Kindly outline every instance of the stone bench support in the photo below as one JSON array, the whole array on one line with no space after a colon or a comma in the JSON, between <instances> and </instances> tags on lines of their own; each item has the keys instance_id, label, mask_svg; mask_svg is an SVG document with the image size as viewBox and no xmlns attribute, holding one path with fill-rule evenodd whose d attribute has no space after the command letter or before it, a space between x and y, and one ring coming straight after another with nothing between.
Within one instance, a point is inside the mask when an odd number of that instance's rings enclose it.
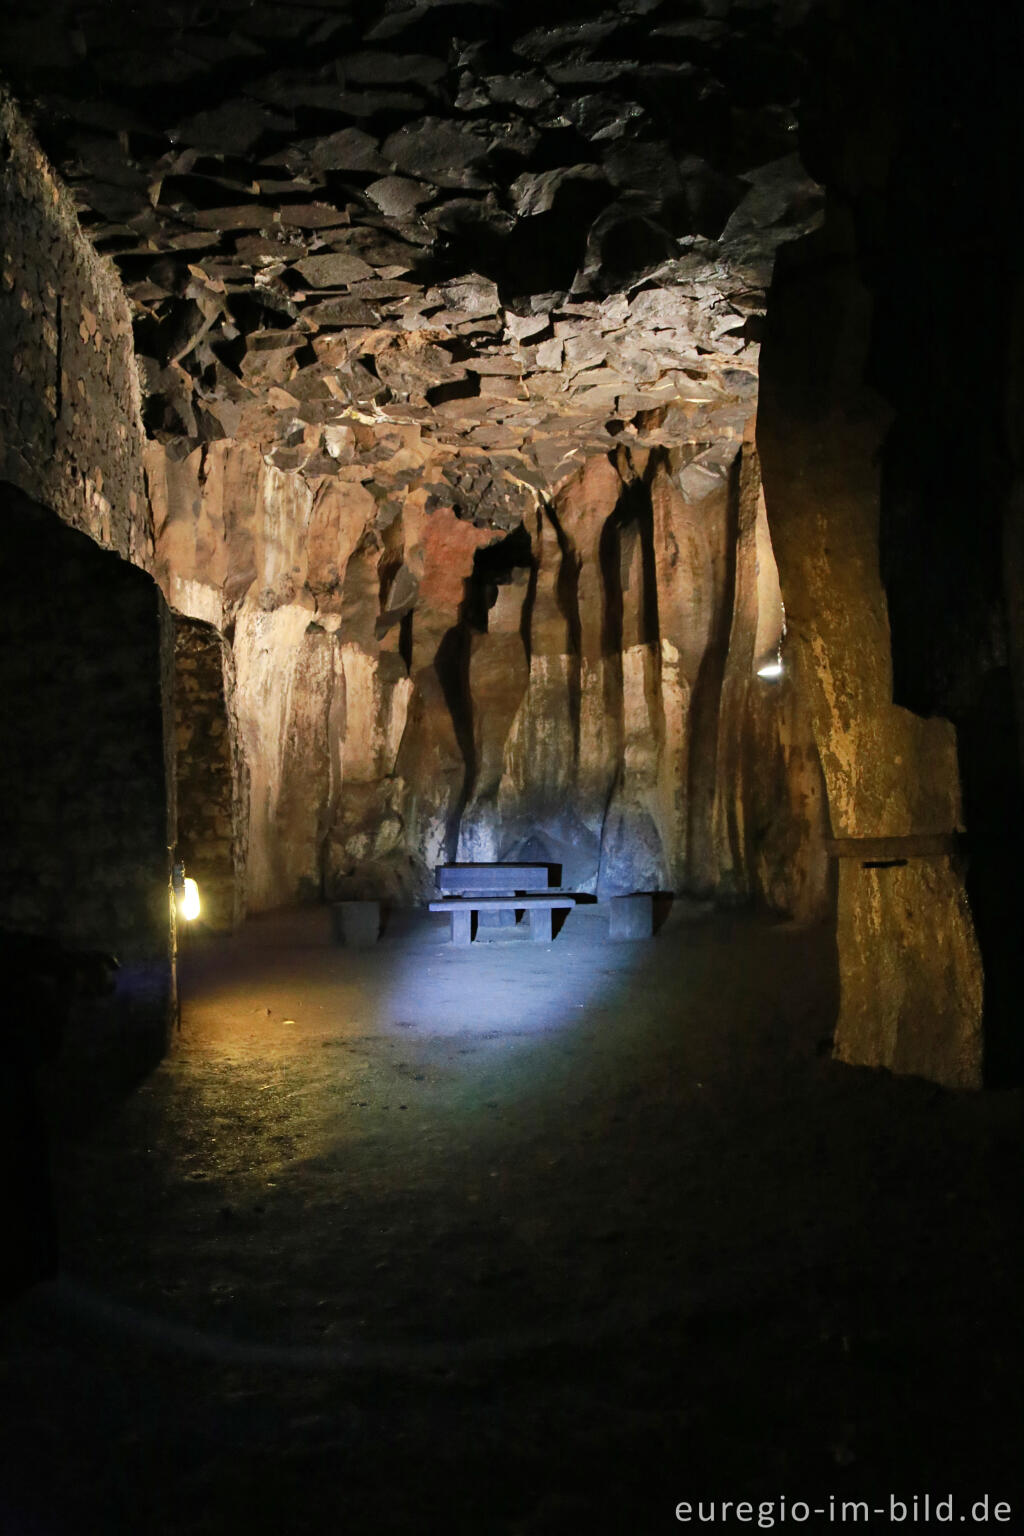
<instances>
[{"instance_id":1,"label":"stone bench support","mask_svg":"<svg viewBox=\"0 0 1024 1536\"><path fill-rule=\"evenodd\" d=\"M436 900L429 904L429 911L450 913L451 920L451 942L455 945L468 945L472 939L472 913L482 911L526 911L529 917L530 937L533 942L550 943L553 937L552 910L567 910L575 906L575 897L560 895L531 895L503 897L467 897Z\"/></svg>"}]
</instances>

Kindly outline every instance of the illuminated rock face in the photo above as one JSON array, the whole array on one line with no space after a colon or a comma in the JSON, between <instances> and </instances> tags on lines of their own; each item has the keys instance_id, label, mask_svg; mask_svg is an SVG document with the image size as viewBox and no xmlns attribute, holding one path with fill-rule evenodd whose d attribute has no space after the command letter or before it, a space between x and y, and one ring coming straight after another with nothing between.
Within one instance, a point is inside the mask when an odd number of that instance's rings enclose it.
<instances>
[{"instance_id":1,"label":"illuminated rock face","mask_svg":"<svg viewBox=\"0 0 1024 1536\"><path fill-rule=\"evenodd\" d=\"M889 418L884 402L865 385L865 352L871 324L871 299L858 278L846 222L840 218L802 249L776 286L757 435L764 457L766 495L790 626L787 647L808 707L826 784L831 833L840 843L837 914L841 1001L834 1048L841 1060L915 1072L954 1086L977 1086L981 1080L982 970L959 860L938 841L962 828L955 730L948 720L921 717L894 704L888 612L878 566L879 450ZM886 839L883 856L856 847L861 840ZM806 387L818 369L822 388Z\"/></svg>"},{"instance_id":2,"label":"illuminated rock face","mask_svg":"<svg viewBox=\"0 0 1024 1536\"><path fill-rule=\"evenodd\" d=\"M441 860L543 859L561 866L565 885L606 896L642 889L683 889L733 900L761 893L776 909L810 915L823 904L822 802L812 744L791 688L755 677L759 649L775 646L782 619L751 441L738 439L695 454L659 445L652 425L650 445L594 457L549 502L538 504L511 533L473 526L414 491L382 526L378 503L361 484L309 481L269 466L256 449L221 443L176 462L152 444L148 464L160 578L174 607L215 624L232 637L239 736L251 777L248 900L255 908L321 895L422 897Z\"/></svg>"}]
</instances>

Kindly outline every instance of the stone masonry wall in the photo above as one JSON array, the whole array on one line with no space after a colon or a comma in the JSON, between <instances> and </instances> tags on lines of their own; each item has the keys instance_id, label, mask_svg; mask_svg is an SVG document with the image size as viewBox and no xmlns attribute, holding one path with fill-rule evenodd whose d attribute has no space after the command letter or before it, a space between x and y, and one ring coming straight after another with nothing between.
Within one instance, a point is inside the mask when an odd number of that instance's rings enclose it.
<instances>
[{"instance_id":1,"label":"stone masonry wall","mask_svg":"<svg viewBox=\"0 0 1024 1536\"><path fill-rule=\"evenodd\" d=\"M0 476L97 541L147 569L151 562L152 544L142 473L143 438L140 394L127 301L114 268L94 251L79 227L71 196L57 179L10 99L0 93L0 227L4 231L0 292Z\"/></svg>"}]
</instances>

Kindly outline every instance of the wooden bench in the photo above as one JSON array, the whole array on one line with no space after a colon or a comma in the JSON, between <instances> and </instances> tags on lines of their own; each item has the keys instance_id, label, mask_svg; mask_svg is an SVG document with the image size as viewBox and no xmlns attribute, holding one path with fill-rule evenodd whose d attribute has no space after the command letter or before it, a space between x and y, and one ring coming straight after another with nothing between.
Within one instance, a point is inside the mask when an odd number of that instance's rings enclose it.
<instances>
[{"instance_id":1,"label":"wooden bench","mask_svg":"<svg viewBox=\"0 0 1024 1536\"><path fill-rule=\"evenodd\" d=\"M503 864L463 865L440 866L435 872L439 898L428 905L431 912L448 912L451 919L451 942L456 945L468 945L472 939L472 917L475 912L524 911L528 914L531 941L551 943L553 936L553 910L568 910L576 904L573 896L548 889L549 874L546 866Z\"/></svg>"}]
</instances>

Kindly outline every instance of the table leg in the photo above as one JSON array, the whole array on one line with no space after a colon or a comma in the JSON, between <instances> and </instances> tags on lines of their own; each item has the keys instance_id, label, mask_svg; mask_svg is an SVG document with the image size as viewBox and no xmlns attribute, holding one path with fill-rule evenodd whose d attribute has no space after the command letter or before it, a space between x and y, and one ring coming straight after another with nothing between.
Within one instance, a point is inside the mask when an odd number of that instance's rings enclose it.
<instances>
[{"instance_id":1,"label":"table leg","mask_svg":"<svg viewBox=\"0 0 1024 1536\"><path fill-rule=\"evenodd\" d=\"M453 945L470 945L472 935L471 930L472 913L470 909L462 911L452 911L451 916L451 941Z\"/></svg>"},{"instance_id":2,"label":"table leg","mask_svg":"<svg viewBox=\"0 0 1024 1536\"><path fill-rule=\"evenodd\" d=\"M531 907L529 911L530 937L533 942L551 943L553 938L552 925L552 909L548 907Z\"/></svg>"}]
</instances>

